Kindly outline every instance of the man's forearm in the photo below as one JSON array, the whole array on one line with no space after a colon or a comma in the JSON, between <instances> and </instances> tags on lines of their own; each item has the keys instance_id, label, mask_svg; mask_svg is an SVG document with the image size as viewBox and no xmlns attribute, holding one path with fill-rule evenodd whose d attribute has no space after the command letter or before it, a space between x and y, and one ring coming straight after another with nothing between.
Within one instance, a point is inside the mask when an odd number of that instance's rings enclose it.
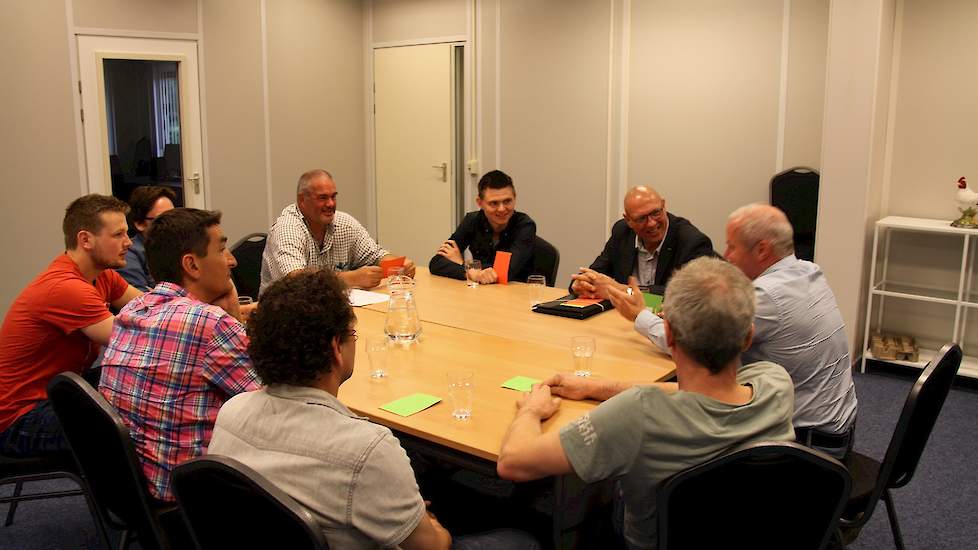
<instances>
[{"instance_id":1,"label":"man's forearm","mask_svg":"<svg viewBox=\"0 0 978 550\"><path fill-rule=\"evenodd\" d=\"M534 468L534 464L538 462L530 450L532 442L542 435L542 421L537 415L529 411L520 411L514 419L503 439L497 463L497 470L502 478L517 481L527 481L543 477L547 474Z\"/></svg>"}]
</instances>

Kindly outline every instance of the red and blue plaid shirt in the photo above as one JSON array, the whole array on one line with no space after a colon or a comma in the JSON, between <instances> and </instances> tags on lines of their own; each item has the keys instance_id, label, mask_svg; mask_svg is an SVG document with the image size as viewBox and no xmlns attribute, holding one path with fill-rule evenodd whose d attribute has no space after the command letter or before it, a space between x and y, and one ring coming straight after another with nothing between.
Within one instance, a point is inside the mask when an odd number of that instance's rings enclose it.
<instances>
[{"instance_id":1,"label":"red and blue plaid shirt","mask_svg":"<svg viewBox=\"0 0 978 550\"><path fill-rule=\"evenodd\" d=\"M178 285L162 282L148 293L133 300L123 308L115 319L112 334L103 358L99 390L118 411L129 428L152 495L163 500L174 500L170 484L171 471L176 466L206 452L219 409L226 400L237 393L259 389L260 384L246 350L248 339L242 325L222 309L199 301Z\"/></svg>"}]
</instances>

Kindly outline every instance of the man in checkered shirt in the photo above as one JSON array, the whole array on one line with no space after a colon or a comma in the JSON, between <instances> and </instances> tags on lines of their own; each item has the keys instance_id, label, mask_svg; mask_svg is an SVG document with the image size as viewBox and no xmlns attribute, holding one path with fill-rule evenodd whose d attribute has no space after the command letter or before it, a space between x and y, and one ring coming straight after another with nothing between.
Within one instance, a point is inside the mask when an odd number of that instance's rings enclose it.
<instances>
[{"instance_id":1,"label":"man in checkered shirt","mask_svg":"<svg viewBox=\"0 0 978 550\"><path fill-rule=\"evenodd\" d=\"M271 283L295 271L307 268L328 268L334 270L347 286L357 288L372 288L379 284L384 275L379 265L384 258L394 257L375 242L364 227L355 218L344 212L337 211L337 188L330 173L322 169L315 169L302 174L298 182L296 203L285 208L270 230L262 259L260 292L264 291ZM415 273L415 263L405 258L404 273L412 278Z\"/></svg>"}]
</instances>

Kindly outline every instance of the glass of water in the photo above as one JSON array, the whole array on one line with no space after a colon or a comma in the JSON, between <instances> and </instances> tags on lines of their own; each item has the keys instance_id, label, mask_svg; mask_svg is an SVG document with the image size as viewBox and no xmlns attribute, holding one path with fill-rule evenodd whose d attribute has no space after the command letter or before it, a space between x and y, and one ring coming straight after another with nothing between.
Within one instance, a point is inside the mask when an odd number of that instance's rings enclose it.
<instances>
[{"instance_id":1,"label":"glass of water","mask_svg":"<svg viewBox=\"0 0 978 550\"><path fill-rule=\"evenodd\" d=\"M594 353L596 347L594 337L590 336L576 336L571 338L571 349L573 361L573 371L576 376L586 377L591 375L592 363Z\"/></svg>"},{"instance_id":2,"label":"glass of water","mask_svg":"<svg viewBox=\"0 0 978 550\"><path fill-rule=\"evenodd\" d=\"M471 289L479 286L479 283L476 277L477 277L482 268L481 260L469 260L465 262L465 268L467 284Z\"/></svg>"},{"instance_id":3,"label":"glass of water","mask_svg":"<svg viewBox=\"0 0 978 550\"><path fill-rule=\"evenodd\" d=\"M447 373L448 385L448 392L452 407L452 417L458 420L467 420L471 415L472 411L473 371L455 371Z\"/></svg>"},{"instance_id":4,"label":"glass of water","mask_svg":"<svg viewBox=\"0 0 978 550\"><path fill-rule=\"evenodd\" d=\"M546 278L542 275L531 275L527 278L527 282L529 297L531 308L543 302L543 294L546 287Z\"/></svg>"},{"instance_id":5,"label":"glass of water","mask_svg":"<svg viewBox=\"0 0 978 550\"><path fill-rule=\"evenodd\" d=\"M370 365L370 377L376 379L387 377L386 369L389 355L388 352L389 338L385 335L376 335L367 337L366 348L367 355Z\"/></svg>"}]
</instances>

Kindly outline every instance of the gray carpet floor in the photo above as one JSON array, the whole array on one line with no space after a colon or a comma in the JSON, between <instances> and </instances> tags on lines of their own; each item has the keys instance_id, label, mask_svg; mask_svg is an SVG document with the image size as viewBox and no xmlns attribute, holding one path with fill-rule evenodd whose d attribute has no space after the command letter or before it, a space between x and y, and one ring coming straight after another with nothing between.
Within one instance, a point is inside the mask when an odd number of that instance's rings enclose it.
<instances>
[{"instance_id":1,"label":"gray carpet floor","mask_svg":"<svg viewBox=\"0 0 978 550\"><path fill-rule=\"evenodd\" d=\"M978 547L978 390L955 387L948 398L914 478L909 485L894 492L894 498L906 545L909 549L955 550ZM0 549L13 550L56 549L101 549L94 525L82 497L23 503L18 508L14 525L0 528ZM859 402L856 449L878 459L882 458L912 381L911 377L880 373L856 374L857 395ZM886 549L894 547L885 511L881 502L856 541L848 547L854 550ZM39 488L51 488L71 485L58 482L36 483ZM0 489L0 494L9 495L13 488L7 486ZM5 506L0 506L0 519L6 514ZM117 545L119 533L113 533L113 541Z\"/></svg>"}]
</instances>

